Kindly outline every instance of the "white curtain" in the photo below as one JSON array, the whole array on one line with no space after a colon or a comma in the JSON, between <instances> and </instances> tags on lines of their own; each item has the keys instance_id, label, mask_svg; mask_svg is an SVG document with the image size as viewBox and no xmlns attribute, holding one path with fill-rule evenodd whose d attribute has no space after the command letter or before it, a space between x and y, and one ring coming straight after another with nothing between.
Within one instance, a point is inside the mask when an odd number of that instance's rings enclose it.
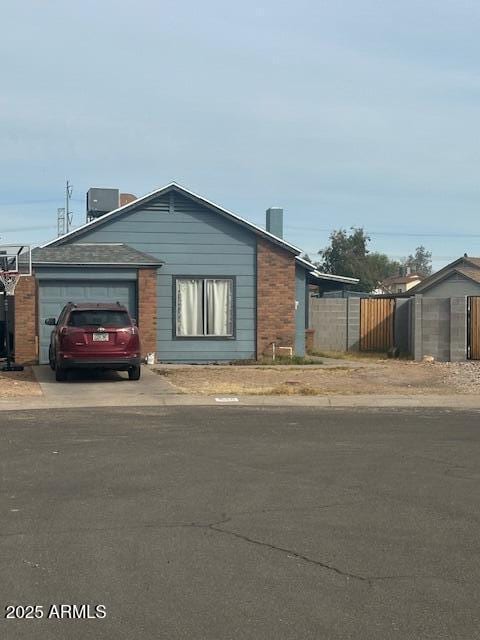
<instances>
[{"instance_id":1,"label":"white curtain","mask_svg":"<svg viewBox=\"0 0 480 640\"><path fill-rule=\"evenodd\" d=\"M192 336L203 335L203 284L202 280L177 280L177 335L182 336Z\"/></svg>"},{"instance_id":2,"label":"white curtain","mask_svg":"<svg viewBox=\"0 0 480 640\"><path fill-rule=\"evenodd\" d=\"M207 308L207 335L224 336L232 334L232 280L206 280L206 286Z\"/></svg>"}]
</instances>

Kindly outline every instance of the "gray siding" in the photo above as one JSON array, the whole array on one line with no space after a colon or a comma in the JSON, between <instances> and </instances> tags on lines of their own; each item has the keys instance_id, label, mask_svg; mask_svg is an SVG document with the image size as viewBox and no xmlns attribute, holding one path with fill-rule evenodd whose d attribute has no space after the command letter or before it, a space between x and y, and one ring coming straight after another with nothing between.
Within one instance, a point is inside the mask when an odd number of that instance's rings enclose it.
<instances>
[{"instance_id":1,"label":"gray siding","mask_svg":"<svg viewBox=\"0 0 480 640\"><path fill-rule=\"evenodd\" d=\"M123 268L103 268L97 267L89 268L85 267L79 268L71 267L54 266L50 267L35 267L35 273L37 280L93 280L113 280L115 281L124 280L137 281L137 269Z\"/></svg>"},{"instance_id":2,"label":"gray siding","mask_svg":"<svg viewBox=\"0 0 480 640\"><path fill-rule=\"evenodd\" d=\"M81 237L77 242L122 242L162 260L166 263L159 269L157 290L158 300L158 316L157 355L160 360L169 362L213 361L255 358L256 274L256 239L254 234L187 198L175 193L173 210L169 205L170 195L166 194L139 209L126 214L120 219L109 221ZM172 279L174 275L209 276L236 276L236 335L235 339L216 339L174 340L172 331L173 303L173 286Z\"/></svg>"},{"instance_id":3,"label":"gray siding","mask_svg":"<svg viewBox=\"0 0 480 640\"><path fill-rule=\"evenodd\" d=\"M295 348L295 354L303 357L305 354L305 340L306 318L306 305L305 290L306 284L305 269L296 265L296 300L298 304L296 311L296 325Z\"/></svg>"},{"instance_id":4,"label":"gray siding","mask_svg":"<svg viewBox=\"0 0 480 640\"><path fill-rule=\"evenodd\" d=\"M452 275L439 283L433 285L422 293L423 297L446 298L468 296L480 296L480 285L465 277L454 272Z\"/></svg>"}]
</instances>

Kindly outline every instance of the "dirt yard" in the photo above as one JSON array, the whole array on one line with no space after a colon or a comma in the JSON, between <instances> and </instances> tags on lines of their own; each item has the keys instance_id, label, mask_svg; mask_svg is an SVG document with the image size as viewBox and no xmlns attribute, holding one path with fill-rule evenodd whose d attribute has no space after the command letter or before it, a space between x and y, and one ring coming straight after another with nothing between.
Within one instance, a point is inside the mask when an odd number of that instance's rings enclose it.
<instances>
[{"instance_id":1,"label":"dirt yard","mask_svg":"<svg viewBox=\"0 0 480 640\"><path fill-rule=\"evenodd\" d=\"M165 377L178 390L186 393L211 395L224 394L268 395L272 394L293 395L345 395L366 394L399 395L473 394L480 393L480 362L458 363L424 363L386 360L376 361L369 360L363 364L349 362L336 366L214 366L158 366L157 373Z\"/></svg>"},{"instance_id":2,"label":"dirt yard","mask_svg":"<svg viewBox=\"0 0 480 640\"><path fill-rule=\"evenodd\" d=\"M0 371L0 400L6 400L24 397L39 396L42 394L40 386L36 380L30 367L26 367L23 372L6 372Z\"/></svg>"}]
</instances>

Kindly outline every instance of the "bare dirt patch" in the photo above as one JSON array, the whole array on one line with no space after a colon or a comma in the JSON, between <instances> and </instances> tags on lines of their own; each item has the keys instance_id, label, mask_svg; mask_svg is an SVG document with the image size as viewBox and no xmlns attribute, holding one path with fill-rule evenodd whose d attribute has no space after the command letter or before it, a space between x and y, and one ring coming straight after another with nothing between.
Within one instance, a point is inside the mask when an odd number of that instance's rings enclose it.
<instances>
[{"instance_id":1,"label":"bare dirt patch","mask_svg":"<svg viewBox=\"0 0 480 640\"><path fill-rule=\"evenodd\" d=\"M211 395L219 394L242 395L338 395L372 394L381 395L410 395L458 393L480 393L480 386L475 383L476 372L480 373L480 367L469 368L470 363L463 363L464 371L457 365L446 363L427 364L408 361L395 361L387 360L371 363L366 367L351 366L319 367L215 366L201 366L158 368L157 373L164 375L170 383L185 393Z\"/></svg>"},{"instance_id":2,"label":"bare dirt patch","mask_svg":"<svg viewBox=\"0 0 480 640\"><path fill-rule=\"evenodd\" d=\"M23 372L6 372L0 371L0 399L13 399L21 397L38 396L42 395L40 386L35 378L32 369L27 366Z\"/></svg>"}]
</instances>

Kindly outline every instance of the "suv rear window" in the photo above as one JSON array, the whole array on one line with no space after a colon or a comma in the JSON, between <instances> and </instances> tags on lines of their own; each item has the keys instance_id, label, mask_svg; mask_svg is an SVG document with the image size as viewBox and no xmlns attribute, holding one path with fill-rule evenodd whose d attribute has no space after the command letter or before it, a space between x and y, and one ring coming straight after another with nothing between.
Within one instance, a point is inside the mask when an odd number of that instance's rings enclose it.
<instances>
[{"instance_id":1,"label":"suv rear window","mask_svg":"<svg viewBox=\"0 0 480 640\"><path fill-rule=\"evenodd\" d=\"M130 326L131 324L128 314L124 311L96 309L97 310L82 310L72 311L68 320L68 325L76 327L98 326L109 327L121 327Z\"/></svg>"}]
</instances>

